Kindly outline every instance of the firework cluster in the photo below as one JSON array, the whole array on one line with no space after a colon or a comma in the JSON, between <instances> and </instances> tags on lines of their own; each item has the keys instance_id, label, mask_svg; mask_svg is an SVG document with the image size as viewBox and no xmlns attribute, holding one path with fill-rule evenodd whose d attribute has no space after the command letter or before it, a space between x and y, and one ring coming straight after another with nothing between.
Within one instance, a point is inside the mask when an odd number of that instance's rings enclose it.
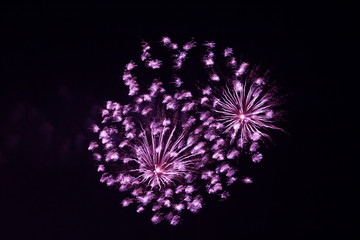
<instances>
[{"instance_id":1,"label":"firework cluster","mask_svg":"<svg viewBox=\"0 0 360 240\"><path fill-rule=\"evenodd\" d=\"M227 48L221 53L227 68L219 70L214 53L215 42L207 42L198 45L193 39L181 46L171 41L169 37L163 37L159 43L172 60L171 64L165 64L161 58L153 57L149 43L143 41L140 57L130 61L125 67L122 78L128 89L129 101L126 105L115 101L107 101L101 113L102 122L92 126L96 139L90 142L89 149L97 163L98 171L102 174L100 181L123 192L125 197L121 202L124 207L134 205L137 213L149 209L153 212L151 221L156 224L165 219L172 225L178 224L183 211L197 212L202 208L204 200L202 196L205 193L217 195L224 200L230 195L226 188L240 178L245 183L252 183L251 177L238 177L236 164L243 155L250 154L254 162L258 162L263 158L259 150L262 139L269 138L268 129L280 129L274 125L279 114L274 110L279 103L273 87L269 87L264 77L258 77L248 69L248 63L237 61L231 48ZM185 80L180 75L186 71L184 63L192 60L188 55L194 47L202 49L200 58L203 68L196 70L205 77L197 80L196 88L186 89L182 87ZM145 78L146 71L146 80L151 82L145 87L140 85L138 78Z\"/></svg>"}]
</instances>

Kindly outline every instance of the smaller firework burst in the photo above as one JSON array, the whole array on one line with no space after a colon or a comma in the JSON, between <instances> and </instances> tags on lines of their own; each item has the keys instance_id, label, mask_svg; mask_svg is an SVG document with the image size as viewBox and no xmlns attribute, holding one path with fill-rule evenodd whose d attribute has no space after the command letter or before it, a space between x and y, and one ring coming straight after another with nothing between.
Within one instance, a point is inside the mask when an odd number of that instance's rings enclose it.
<instances>
[{"instance_id":1,"label":"smaller firework burst","mask_svg":"<svg viewBox=\"0 0 360 240\"><path fill-rule=\"evenodd\" d=\"M252 70L249 69L249 64L245 62L240 62L234 57L232 48L226 48L223 53L224 59L226 63L226 67L222 64L218 64L214 59L214 46L216 45L205 43L206 50L203 63L205 69L207 69L208 80L208 84L204 87L200 89L202 94L200 101L206 111L210 112L213 117L213 121L217 123L216 128L220 135L226 135L229 140L226 141L225 147L234 145L241 150L247 149L251 153L253 162L258 162L262 160L262 155L258 150L260 146L260 142L266 139L271 139L268 133L270 129L283 130L275 125L277 123L282 112L276 111L280 104L278 93L275 86L269 84L266 77L261 77ZM229 157L234 154L228 154Z\"/></svg>"},{"instance_id":2,"label":"smaller firework burst","mask_svg":"<svg viewBox=\"0 0 360 240\"><path fill-rule=\"evenodd\" d=\"M274 109L278 104L271 91L263 91L262 83L263 83L262 79L258 79L247 86L246 84L241 84L240 81L234 81L233 88L226 87L223 91L222 98L217 102L217 106L215 110L219 115L218 121L224 124L224 132L230 134L232 143L236 138L238 146L242 148L245 143L253 141L254 142L262 138L269 138L269 135L265 131L268 129L280 129L273 124L277 121L276 115L274 113ZM255 151L256 146L252 145L249 151Z\"/></svg>"}]
</instances>

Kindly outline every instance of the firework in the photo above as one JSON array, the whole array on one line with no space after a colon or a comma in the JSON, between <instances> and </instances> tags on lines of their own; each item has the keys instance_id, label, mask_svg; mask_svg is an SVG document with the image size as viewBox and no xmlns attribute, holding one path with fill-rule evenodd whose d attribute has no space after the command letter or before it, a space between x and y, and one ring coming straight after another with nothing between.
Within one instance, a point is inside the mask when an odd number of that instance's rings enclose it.
<instances>
[{"instance_id":1,"label":"firework","mask_svg":"<svg viewBox=\"0 0 360 240\"><path fill-rule=\"evenodd\" d=\"M244 62L240 62L233 56L233 49L227 47L219 57L215 55L215 42L207 42L198 45L193 39L181 46L167 37L163 37L160 43L172 60L171 64L165 62L169 57L153 57L149 43L142 41L140 58L129 62L125 67L122 78L127 87L130 100L129 104L121 104L115 101L108 101L101 112L102 118L101 124L93 125L93 131L98 138L90 143L89 148L98 164L98 171L102 174L100 181L111 187L117 187L126 197L121 201L124 207L135 205L138 213L150 208L153 213L151 220L155 224L165 219L172 225L177 225L181 219L181 213L186 210L195 213L202 209L204 199L201 194L207 193L219 196L223 200L231 195L225 188L238 180L236 162L246 153L250 153L253 162L259 162L263 157L259 150L261 141L270 138L269 129L281 129L275 125L281 113L277 110L280 102L275 87L269 83L267 77L261 77ZM197 87L191 91L184 89L184 82L194 82ZM190 51L195 48L201 49L200 57L190 58ZM239 179L247 184L254 182L251 177L244 176ZM145 82L152 82L146 87L140 86L138 78ZM196 79L189 79L189 73L196 73ZM192 64L183 64L188 60ZM203 66L197 69L187 68Z\"/></svg>"},{"instance_id":2,"label":"firework","mask_svg":"<svg viewBox=\"0 0 360 240\"><path fill-rule=\"evenodd\" d=\"M276 100L274 103L272 94L268 92L264 93L262 87L257 82L253 82L249 87L240 83L234 83L235 87L233 89L225 88L223 95L214 111L218 114L218 120L224 124L224 132L230 134L231 142L237 139L237 144L241 149L245 143L252 142L250 145L250 151L253 152L257 150L258 146L257 141L262 138L269 138L269 135L264 131L268 129L280 129L273 124L276 120L273 109L276 105ZM258 162L259 158L259 155L254 155L253 160Z\"/></svg>"},{"instance_id":3,"label":"firework","mask_svg":"<svg viewBox=\"0 0 360 240\"><path fill-rule=\"evenodd\" d=\"M172 225L178 224L181 218L181 213L185 210L196 213L202 208L203 200L202 193L216 194L225 199L230 195L224 188L237 180L235 176L236 170L228 163L224 162L223 148L225 140L218 134L209 130L214 124L209 112L200 110L201 104L196 100L191 92L180 88L183 82L177 74L173 74L166 79L174 79L167 82L161 81L158 72L162 70L163 61L157 58L153 58L150 52L151 46L143 41L140 61L130 61L125 67L122 80L129 89L130 103L125 105L114 101L108 101L102 112L102 123L93 126L93 130L97 135L97 139L90 143L89 148L98 164L98 170L102 175L100 181L127 194L121 203L125 207L136 204L136 211L141 212L149 207L154 213L151 221L156 224L165 219ZM171 53L173 60L171 73L181 69L189 50L196 46L195 42L191 41L183 45L182 50L168 38L164 36L162 43ZM146 91L139 84L136 76L132 71L137 68L140 72L148 69L153 72L152 82ZM228 153L228 158L234 158L239 154L235 149Z\"/></svg>"},{"instance_id":4,"label":"firework","mask_svg":"<svg viewBox=\"0 0 360 240\"><path fill-rule=\"evenodd\" d=\"M94 130L98 133L98 140L90 143L89 150L93 151L94 158L98 161L98 171L102 172L101 181L110 186L118 187L121 192L127 192L131 194L122 201L122 205L126 207L133 203L137 205L135 211L140 212L149 206L154 213L152 220L155 224L166 218L172 225L176 225L180 220L180 214L185 208L195 213L202 207L202 197L196 193L198 186L196 181L203 165L206 164L207 157L204 148L205 144L201 142L200 136L192 133L194 119L188 114L189 108L180 107L188 104L186 100L182 105L172 96L173 104L185 111L177 111L172 108L161 113L164 109L156 110L156 104L160 103L157 107L161 108L160 104L170 96L161 93L158 95L154 94L146 101L137 99L135 104L129 105L121 105L115 102L107 102L107 108L103 110L103 123L99 126L94 126ZM174 114L184 120L176 122L177 117L169 118Z\"/></svg>"},{"instance_id":5,"label":"firework","mask_svg":"<svg viewBox=\"0 0 360 240\"><path fill-rule=\"evenodd\" d=\"M249 152L252 156L253 162L258 162L262 159L262 155L258 150L261 142L265 139L270 139L268 132L270 129L283 130L275 125L281 115L281 111L276 111L280 104L280 98L274 85L269 83L266 76L260 77L254 69L249 69L249 64L245 62L238 62L234 56L232 48L226 48L223 52L223 59L226 63L226 67L215 62L214 57L215 55L213 49L216 47L214 43L205 43L206 52L203 58L203 65L207 73L208 84L201 88L201 103L211 114L214 120L217 131L226 138L227 147L233 146L242 151ZM231 158L234 153L239 154L234 150L227 155Z\"/></svg>"}]
</instances>

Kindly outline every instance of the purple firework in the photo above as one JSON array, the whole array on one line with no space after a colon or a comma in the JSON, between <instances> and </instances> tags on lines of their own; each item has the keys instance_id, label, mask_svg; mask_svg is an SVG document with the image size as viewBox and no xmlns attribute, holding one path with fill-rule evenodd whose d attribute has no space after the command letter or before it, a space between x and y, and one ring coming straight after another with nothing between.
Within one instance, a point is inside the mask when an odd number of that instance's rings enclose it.
<instances>
[{"instance_id":1,"label":"purple firework","mask_svg":"<svg viewBox=\"0 0 360 240\"><path fill-rule=\"evenodd\" d=\"M185 134L183 131L177 139L174 139L175 126L172 130L165 126L158 128L151 126L151 131L150 136L151 142L149 141L145 129L141 135L142 141L139 145L134 147L136 153L128 161L135 161L139 167L136 171L140 173L138 177L140 179L152 188L157 187L160 189L186 177L188 173L192 171L193 167L200 159L196 158L201 154L197 151L186 151L193 146L191 144L184 146L184 138ZM166 135L170 130L170 134L167 138Z\"/></svg>"},{"instance_id":2,"label":"purple firework","mask_svg":"<svg viewBox=\"0 0 360 240\"><path fill-rule=\"evenodd\" d=\"M132 60L126 65L123 76L123 81L129 88L129 95L132 99L130 104L123 105L114 101L108 101L102 112L102 120L101 124L93 126L93 131L98 134L98 139L90 143L89 148L98 164L98 171L102 173L101 180L109 186L117 187L122 192L130 193L122 202L124 208L134 203L137 212L141 212L146 208L150 208L154 213L151 222L157 223L164 219L168 220L173 226L180 222L180 213L186 209L192 212L197 212L203 206L203 199L200 193L205 191L212 194L216 194L225 199L230 195L224 188L236 180L235 176L236 171L230 164L223 161L222 153L225 140L217 134L208 130L216 124L212 122L213 118L208 116L208 112L200 111L200 101L195 101L192 93L181 88L182 82L176 73L166 79L173 78L172 93L164 88L167 83L162 82L158 73L162 68L163 61L152 57L150 53L150 44L143 42L139 64ZM172 71L178 71L186 59L187 53L191 48L195 47L195 42L191 41L183 45L182 50L168 38L164 37L161 42L172 54L173 62ZM140 72L149 69L154 73L152 83L146 92L141 88L133 71L137 67ZM229 154L231 159L237 157L237 150L232 150Z\"/></svg>"},{"instance_id":3,"label":"purple firework","mask_svg":"<svg viewBox=\"0 0 360 240\"><path fill-rule=\"evenodd\" d=\"M237 139L237 143L239 147L243 147L245 143L253 141L250 147L250 151L252 152L256 150L258 146L256 141L264 137L270 137L265 131L267 129L280 129L273 124L276 119L274 115L273 107L276 106L276 102L274 102L271 94L267 92L263 93L263 89L257 82L253 83L248 87L246 85L242 86L240 82L234 84L234 89L225 88L222 98L218 102L216 109L214 111L219 114L218 120L224 124L224 132L230 134L232 142Z\"/></svg>"},{"instance_id":4,"label":"purple firework","mask_svg":"<svg viewBox=\"0 0 360 240\"><path fill-rule=\"evenodd\" d=\"M201 89L202 94L201 103L204 107L208 109L217 124L217 129L221 134L226 136L226 141L229 146L234 144L236 148L242 150L246 148L250 151L254 162L259 162L262 158L262 154L258 152L259 142L266 138L271 139L267 132L270 129L283 130L275 125L281 115L280 111L275 111L281 103L275 87L268 84L265 77L260 77L255 72L249 69L249 64L245 62L238 63L231 48L226 48L223 53L224 58L227 66L223 67L216 64L214 51L215 43L205 43L206 53L203 58L203 64L207 72L209 84ZM226 76L221 74L226 71Z\"/></svg>"}]
</instances>

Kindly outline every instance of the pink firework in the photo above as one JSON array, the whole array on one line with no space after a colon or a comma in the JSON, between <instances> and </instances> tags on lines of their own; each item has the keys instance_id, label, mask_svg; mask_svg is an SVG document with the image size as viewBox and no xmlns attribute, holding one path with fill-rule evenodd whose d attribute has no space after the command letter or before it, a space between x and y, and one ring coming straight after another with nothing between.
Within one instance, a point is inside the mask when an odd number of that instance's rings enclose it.
<instances>
[{"instance_id":1,"label":"pink firework","mask_svg":"<svg viewBox=\"0 0 360 240\"><path fill-rule=\"evenodd\" d=\"M144 129L141 136L142 142L139 146L135 146L135 154L128 160L137 162L139 166L137 170L139 174L138 178L152 188L157 187L160 189L167 186L174 184L189 176L189 174L194 168L197 162L201 160L199 158L201 151L187 151L192 147L192 143L184 146L185 133L183 131L177 139L174 139L175 126L172 130L165 126L158 128L152 125L150 136L151 141L150 142ZM169 132L168 137L165 135Z\"/></svg>"},{"instance_id":2,"label":"pink firework","mask_svg":"<svg viewBox=\"0 0 360 240\"><path fill-rule=\"evenodd\" d=\"M205 149L206 145L201 140L201 135L192 133L196 123L189 112L189 108L183 108L187 105L187 100L181 101L173 99L173 104L185 111L175 110L171 108L161 107L161 103L170 96L163 93L159 88L158 92L152 95L148 101L140 101L136 98L135 103L130 105L121 105L116 102L107 102L107 108L103 110L103 120L100 126L95 125L94 130L98 135L98 140L90 143L89 150L93 151L94 158L98 163L98 171L102 172L101 181L112 187L117 187L122 192L131 193L121 203L125 207L135 203L137 212L142 212L147 206L155 213L151 221L157 223L164 219L168 220L172 225L176 225L180 220L180 213L187 209L192 212L197 212L202 206L202 197L196 193L199 187L197 180L201 178L201 172L208 159ZM185 122L178 121L173 115L181 117Z\"/></svg>"},{"instance_id":3,"label":"pink firework","mask_svg":"<svg viewBox=\"0 0 360 240\"><path fill-rule=\"evenodd\" d=\"M226 88L223 92L223 96L218 102L215 111L220 114L218 120L224 124L225 132L231 134L231 141L237 140L239 147L243 147L243 144L249 141L256 141L263 137L270 137L265 132L266 129L280 129L273 124L276 120L273 108L278 104L273 101L273 95L268 92L264 92L260 84L253 82L248 88L246 85L242 85L240 82L236 82L233 89Z\"/></svg>"},{"instance_id":4,"label":"pink firework","mask_svg":"<svg viewBox=\"0 0 360 240\"><path fill-rule=\"evenodd\" d=\"M254 70L249 70L249 64L245 62L238 62L233 55L233 49L227 48L223 51L224 60L226 63L226 67L217 63L214 59L215 55L213 51L215 44L210 45L205 43L206 51L203 62L204 67L207 71L208 85L201 89L202 96L200 102L211 113L216 123L216 131L223 135L226 135L228 146L235 145L238 149L243 150L246 146L251 153L253 162L259 162L262 158L262 154L258 152L259 146L259 142L266 138L271 139L267 131L271 129L282 130L275 125L281 115L280 111L276 111L280 103L278 94L275 87L268 84L266 77L259 77Z\"/></svg>"},{"instance_id":5,"label":"pink firework","mask_svg":"<svg viewBox=\"0 0 360 240\"><path fill-rule=\"evenodd\" d=\"M108 101L105 108L101 111L102 117L102 123L93 126L93 130L97 135L97 140L91 142L89 148L98 164L98 171L102 173L101 181L112 187L117 187L120 191L129 194L121 201L124 207L136 204L136 211L141 212L150 207L154 214L151 220L155 224L165 219L172 225L178 224L181 218L181 213L185 210L195 213L202 209L203 199L199 193L206 191L211 194L216 194L225 199L230 195L224 188L237 180L235 176L236 170L228 163L224 162L223 151L222 147L225 140L217 134L207 131L214 118L208 116L199 110L200 103L194 99L192 92L180 88L183 83L177 72L183 66L183 62L187 59L187 52L196 46L194 41L187 42L181 48L168 38L164 37L161 44L169 50L173 59L172 74L165 79L174 79L163 83L157 73L163 69L163 61L159 58L154 58L150 53L151 46L143 41L140 62L130 61L125 67L122 80L129 89L128 94L131 98L131 102L125 105L114 101ZM139 84L133 72L137 67L141 74L143 68L154 72L153 81L145 92ZM234 150L228 154L230 158L234 158L239 154ZM165 87L170 83L169 92ZM197 117L200 111L202 117Z\"/></svg>"}]
</instances>

